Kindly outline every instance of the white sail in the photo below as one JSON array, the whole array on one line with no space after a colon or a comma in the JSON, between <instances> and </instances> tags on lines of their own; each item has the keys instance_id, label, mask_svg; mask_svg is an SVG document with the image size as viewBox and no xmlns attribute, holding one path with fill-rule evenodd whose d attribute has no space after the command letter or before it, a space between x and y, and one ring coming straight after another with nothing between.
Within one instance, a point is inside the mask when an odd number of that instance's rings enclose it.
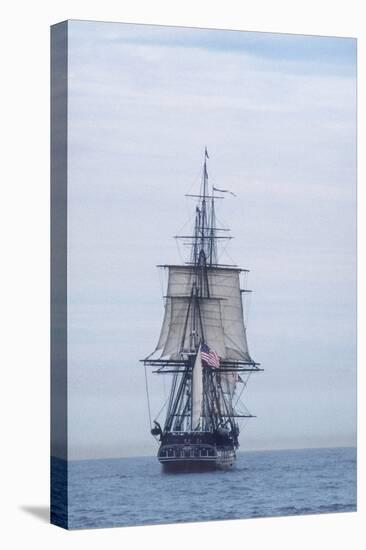
<instances>
[{"instance_id":1,"label":"white sail","mask_svg":"<svg viewBox=\"0 0 366 550\"><path fill-rule=\"evenodd\" d=\"M187 266L169 266L169 276L167 292L167 296L175 297L190 296L193 282L194 280L194 268Z\"/></svg>"},{"instance_id":2,"label":"white sail","mask_svg":"<svg viewBox=\"0 0 366 550\"><path fill-rule=\"evenodd\" d=\"M169 266L169 274L167 290L167 295L165 299L165 311L163 323L156 351L161 351L161 357L166 357L174 358L178 356L181 346L181 341L183 336L184 328L191 291L193 278L193 270L185 266Z\"/></svg>"},{"instance_id":3,"label":"white sail","mask_svg":"<svg viewBox=\"0 0 366 550\"><path fill-rule=\"evenodd\" d=\"M225 341L225 354L222 359L251 361L247 342L246 333L243 316L243 309L241 297L240 282L240 270L233 268L214 268L207 269L210 292L211 296L220 298L222 322Z\"/></svg>"},{"instance_id":4,"label":"white sail","mask_svg":"<svg viewBox=\"0 0 366 550\"><path fill-rule=\"evenodd\" d=\"M214 298L200 299L200 310L203 327L203 333L202 338L209 347L215 350L218 355L222 358L226 357L225 339L221 309L222 309L222 300Z\"/></svg>"},{"instance_id":5,"label":"white sail","mask_svg":"<svg viewBox=\"0 0 366 550\"><path fill-rule=\"evenodd\" d=\"M202 412L202 406L203 384L201 352L201 346L199 349L195 361L192 378L192 430L198 429Z\"/></svg>"},{"instance_id":6,"label":"white sail","mask_svg":"<svg viewBox=\"0 0 366 550\"><path fill-rule=\"evenodd\" d=\"M190 339L189 328L184 332L189 305L189 299L185 298L169 298L167 299L170 303L168 307L169 319L167 323L167 333L166 338L163 344L162 352L161 356L173 359L178 359L181 350L190 351Z\"/></svg>"},{"instance_id":7,"label":"white sail","mask_svg":"<svg viewBox=\"0 0 366 550\"><path fill-rule=\"evenodd\" d=\"M200 298L200 311L204 334L200 334L200 326L196 322L196 329L200 337L225 360L238 360L251 361L247 343L244 321L239 278L240 270L235 268L223 268L209 267L207 270L210 298ZM187 316L194 277L194 269L188 266L169 266L169 275L164 319L156 351L160 351L160 357L178 358L181 350L189 350L192 312ZM182 341L185 328L186 332L184 342Z\"/></svg>"}]
</instances>

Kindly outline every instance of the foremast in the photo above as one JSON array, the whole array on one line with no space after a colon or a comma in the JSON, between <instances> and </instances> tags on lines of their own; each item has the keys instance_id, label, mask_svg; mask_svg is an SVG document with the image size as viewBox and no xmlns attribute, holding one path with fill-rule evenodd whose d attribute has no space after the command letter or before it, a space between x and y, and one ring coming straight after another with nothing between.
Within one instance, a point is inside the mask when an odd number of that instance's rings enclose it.
<instances>
[{"instance_id":1,"label":"foremast","mask_svg":"<svg viewBox=\"0 0 366 550\"><path fill-rule=\"evenodd\" d=\"M201 187L198 195L186 195L197 199L194 228L193 234L175 236L191 246L190 260L182 265L160 265L169 271L164 320L158 344L154 352L144 360L143 364L156 367L155 373L173 375L170 395L164 427L155 430L155 435L180 432L217 432L225 429L232 434L236 447L238 432L236 418L253 416L248 414L238 414L233 405L233 399L238 381L242 381L239 374L261 370L258 363L253 361L249 353L243 316L242 291L240 284L240 273L244 270L232 265L222 265L218 263L218 241L233 238L225 233L230 230L216 227L215 200L223 198L221 194L228 191L219 190L212 186L209 193L207 161L209 152L205 149ZM212 355L212 361L207 360L207 353ZM206 362L202 358L204 350Z\"/></svg>"}]
</instances>

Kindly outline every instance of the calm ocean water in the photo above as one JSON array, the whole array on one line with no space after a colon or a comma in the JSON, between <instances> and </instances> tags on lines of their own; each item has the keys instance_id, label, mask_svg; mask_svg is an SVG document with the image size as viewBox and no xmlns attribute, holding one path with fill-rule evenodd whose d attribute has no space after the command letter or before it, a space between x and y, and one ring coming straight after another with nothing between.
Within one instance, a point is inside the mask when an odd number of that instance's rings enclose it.
<instances>
[{"instance_id":1,"label":"calm ocean water","mask_svg":"<svg viewBox=\"0 0 366 550\"><path fill-rule=\"evenodd\" d=\"M164 474L156 458L152 457L73 461L69 462L69 528L83 528L120 526L275 516L337 512L356 511L356 448L333 448L278 451L248 452L238 453L235 470L202 473Z\"/></svg>"}]
</instances>

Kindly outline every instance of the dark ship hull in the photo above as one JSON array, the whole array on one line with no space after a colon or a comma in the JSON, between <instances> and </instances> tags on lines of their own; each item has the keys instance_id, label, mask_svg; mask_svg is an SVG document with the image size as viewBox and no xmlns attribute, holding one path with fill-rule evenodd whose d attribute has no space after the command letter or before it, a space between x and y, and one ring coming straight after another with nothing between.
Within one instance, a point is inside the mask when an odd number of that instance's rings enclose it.
<instances>
[{"instance_id":1,"label":"dark ship hull","mask_svg":"<svg viewBox=\"0 0 366 550\"><path fill-rule=\"evenodd\" d=\"M198 435L190 433L182 433L178 434L170 434L164 438L158 452L158 460L162 464L164 472L187 472L210 471L218 469L229 469L233 467L236 459L235 447L230 437L223 437L219 435L201 433Z\"/></svg>"}]
</instances>

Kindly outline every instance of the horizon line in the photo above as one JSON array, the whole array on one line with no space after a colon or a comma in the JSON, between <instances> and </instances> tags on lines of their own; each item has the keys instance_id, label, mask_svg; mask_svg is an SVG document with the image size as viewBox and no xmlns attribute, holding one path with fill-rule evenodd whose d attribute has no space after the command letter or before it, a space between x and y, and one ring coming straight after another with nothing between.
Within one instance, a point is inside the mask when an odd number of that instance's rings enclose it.
<instances>
[{"instance_id":1,"label":"horizon line","mask_svg":"<svg viewBox=\"0 0 366 550\"><path fill-rule=\"evenodd\" d=\"M317 446L281 448L265 449L259 449L241 450L237 451L237 454L244 454L258 452L273 452L290 451L313 450L338 449L357 449L357 444L355 445L348 445L322 446ZM158 456L155 454L130 455L118 456L107 456L95 457L73 458L70 459L68 458L56 456L51 454L50 457L59 460L63 460L69 462L85 461L96 460L116 460L138 458L155 458Z\"/></svg>"}]
</instances>

